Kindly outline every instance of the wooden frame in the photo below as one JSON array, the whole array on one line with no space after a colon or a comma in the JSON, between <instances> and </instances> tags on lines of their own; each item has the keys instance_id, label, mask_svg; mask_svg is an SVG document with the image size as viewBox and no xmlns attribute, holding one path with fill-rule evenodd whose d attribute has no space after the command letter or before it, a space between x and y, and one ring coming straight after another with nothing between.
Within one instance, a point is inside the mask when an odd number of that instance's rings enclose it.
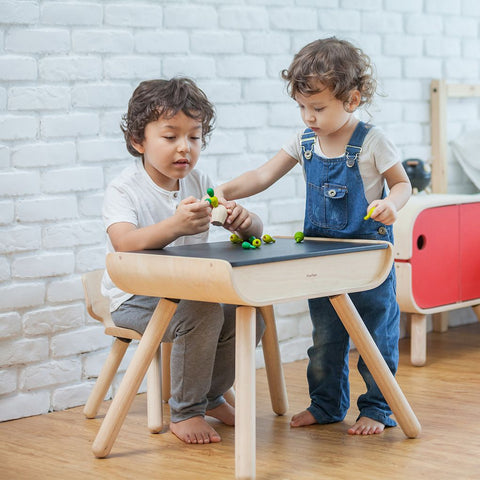
<instances>
[{"instance_id":1,"label":"wooden frame","mask_svg":"<svg viewBox=\"0 0 480 480\"><path fill-rule=\"evenodd\" d=\"M448 83L444 80L434 79L431 83L430 92L431 104L431 173L432 193L447 193L447 102L449 98L457 98L480 97L480 84L466 84Z\"/></svg>"}]
</instances>

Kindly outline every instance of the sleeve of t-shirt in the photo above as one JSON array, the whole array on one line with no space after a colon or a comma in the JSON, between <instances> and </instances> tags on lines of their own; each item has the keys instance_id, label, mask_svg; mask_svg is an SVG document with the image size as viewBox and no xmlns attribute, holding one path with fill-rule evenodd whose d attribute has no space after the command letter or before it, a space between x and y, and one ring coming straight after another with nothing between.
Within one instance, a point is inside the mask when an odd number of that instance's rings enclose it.
<instances>
[{"instance_id":1,"label":"sleeve of t-shirt","mask_svg":"<svg viewBox=\"0 0 480 480\"><path fill-rule=\"evenodd\" d=\"M138 217L132 201L126 190L113 183L108 186L105 192L102 213L105 229L107 230L111 224L125 222L138 226Z\"/></svg>"},{"instance_id":2,"label":"sleeve of t-shirt","mask_svg":"<svg viewBox=\"0 0 480 480\"><path fill-rule=\"evenodd\" d=\"M297 160L300 164L302 161L301 143L301 139L303 132L300 131L293 135L288 142L283 145L282 148L286 153Z\"/></svg>"},{"instance_id":3,"label":"sleeve of t-shirt","mask_svg":"<svg viewBox=\"0 0 480 480\"><path fill-rule=\"evenodd\" d=\"M384 131L381 128L375 127L372 137L372 150L376 167L379 173L382 174L397 163L401 162L398 150L394 144Z\"/></svg>"}]
</instances>

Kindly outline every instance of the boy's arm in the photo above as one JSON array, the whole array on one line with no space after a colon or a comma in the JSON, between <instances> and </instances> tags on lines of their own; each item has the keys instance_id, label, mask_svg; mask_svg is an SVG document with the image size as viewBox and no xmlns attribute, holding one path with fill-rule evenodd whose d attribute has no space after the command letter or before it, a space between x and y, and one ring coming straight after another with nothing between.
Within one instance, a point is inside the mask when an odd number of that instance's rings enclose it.
<instances>
[{"instance_id":1,"label":"boy's arm","mask_svg":"<svg viewBox=\"0 0 480 480\"><path fill-rule=\"evenodd\" d=\"M406 203L411 196L412 188L408 177L401 163L397 163L386 171L383 175L386 181L390 191L386 198L379 200L375 200L367 207L367 212L375 208L370 218L388 225L393 224L397 218L397 213Z\"/></svg>"},{"instance_id":2,"label":"boy's arm","mask_svg":"<svg viewBox=\"0 0 480 480\"><path fill-rule=\"evenodd\" d=\"M218 197L222 197L228 200L233 200L248 197L256 194L266 189L292 169L298 163L296 159L287 154L284 150L280 150L277 154L264 164L255 170L248 171L238 177L215 188L215 192Z\"/></svg>"},{"instance_id":3,"label":"boy's arm","mask_svg":"<svg viewBox=\"0 0 480 480\"><path fill-rule=\"evenodd\" d=\"M142 228L138 228L133 224L126 222L120 222L110 225L107 231L115 251L132 251L150 249L160 249L166 246L178 238L185 235L192 235L206 231L209 229L211 215L211 205L207 202L198 200L193 197L189 197L180 203L174 215L158 223Z\"/></svg>"}]
</instances>

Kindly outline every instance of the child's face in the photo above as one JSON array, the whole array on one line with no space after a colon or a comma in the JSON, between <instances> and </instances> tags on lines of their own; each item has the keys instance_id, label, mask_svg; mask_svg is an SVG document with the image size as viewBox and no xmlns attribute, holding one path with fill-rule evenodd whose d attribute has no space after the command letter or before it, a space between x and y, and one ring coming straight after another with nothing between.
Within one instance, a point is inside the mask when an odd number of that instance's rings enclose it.
<instances>
[{"instance_id":1,"label":"child's face","mask_svg":"<svg viewBox=\"0 0 480 480\"><path fill-rule=\"evenodd\" d=\"M342 101L333 96L331 89L325 88L317 93L307 96L297 93L295 99L299 105L302 119L307 127L311 128L315 132L318 137L326 137L339 131L348 121L351 117L352 113L347 112Z\"/></svg>"},{"instance_id":2,"label":"child's face","mask_svg":"<svg viewBox=\"0 0 480 480\"><path fill-rule=\"evenodd\" d=\"M143 154L145 169L154 182L159 186L170 191L178 189L178 180L187 176L194 168L198 160L202 145L202 127L201 122L187 116L182 112L178 112L175 116L168 118L162 117L146 125L144 134L145 138L141 144L131 142L139 153Z\"/></svg>"}]
</instances>

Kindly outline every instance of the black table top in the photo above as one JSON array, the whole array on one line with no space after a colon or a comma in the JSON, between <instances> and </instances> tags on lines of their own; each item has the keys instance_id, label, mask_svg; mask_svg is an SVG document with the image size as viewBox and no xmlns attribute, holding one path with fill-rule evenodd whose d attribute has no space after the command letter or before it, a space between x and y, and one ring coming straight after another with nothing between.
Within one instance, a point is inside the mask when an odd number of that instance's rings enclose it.
<instances>
[{"instance_id":1,"label":"black table top","mask_svg":"<svg viewBox=\"0 0 480 480\"><path fill-rule=\"evenodd\" d=\"M385 249L389 247L387 243L378 243L320 240L306 240L297 244L293 238L277 238L275 243L268 244L262 243L261 247L256 249L245 249L239 244L234 244L229 241L216 242L170 247L159 250L145 250L138 253L170 256L193 257L212 259L220 259L228 262L234 267L314 257L350 253L362 251Z\"/></svg>"}]
</instances>

